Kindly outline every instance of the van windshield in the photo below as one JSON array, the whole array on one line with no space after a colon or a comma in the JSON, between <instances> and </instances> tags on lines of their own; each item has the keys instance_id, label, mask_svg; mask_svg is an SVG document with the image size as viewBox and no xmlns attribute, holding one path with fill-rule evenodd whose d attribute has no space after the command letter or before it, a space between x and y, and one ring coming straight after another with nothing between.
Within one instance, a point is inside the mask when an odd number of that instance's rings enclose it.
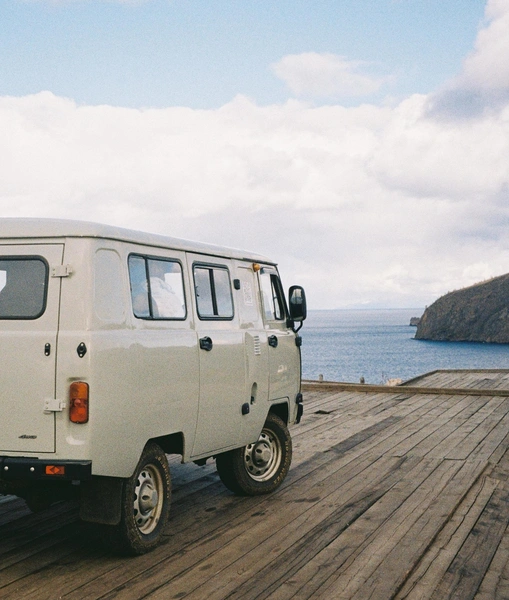
<instances>
[{"instance_id":1,"label":"van windshield","mask_svg":"<svg viewBox=\"0 0 509 600\"><path fill-rule=\"evenodd\" d=\"M35 319L41 316L45 310L48 273L47 263L40 257L0 257L0 319Z\"/></svg>"}]
</instances>

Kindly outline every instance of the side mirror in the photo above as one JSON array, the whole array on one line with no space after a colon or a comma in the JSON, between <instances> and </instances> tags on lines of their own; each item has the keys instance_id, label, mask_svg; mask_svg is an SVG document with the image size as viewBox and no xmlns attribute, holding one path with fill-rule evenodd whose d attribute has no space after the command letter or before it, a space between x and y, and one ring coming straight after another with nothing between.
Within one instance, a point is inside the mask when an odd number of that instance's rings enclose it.
<instances>
[{"instance_id":1,"label":"side mirror","mask_svg":"<svg viewBox=\"0 0 509 600\"><path fill-rule=\"evenodd\" d=\"M297 322L301 322L305 320L307 315L307 309L306 298L304 289L300 286L292 286L289 291L289 304L290 320Z\"/></svg>"}]
</instances>

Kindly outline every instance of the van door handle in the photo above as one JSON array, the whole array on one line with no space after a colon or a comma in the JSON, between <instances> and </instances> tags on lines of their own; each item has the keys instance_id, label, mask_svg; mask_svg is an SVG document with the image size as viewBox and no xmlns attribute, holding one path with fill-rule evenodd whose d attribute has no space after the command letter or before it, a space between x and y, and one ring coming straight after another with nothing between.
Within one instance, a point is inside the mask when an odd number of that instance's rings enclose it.
<instances>
[{"instance_id":1,"label":"van door handle","mask_svg":"<svg viewBox=\"0 0 509 600\"><path fill-rule=\"evenodd\" d=\"M207 351L211 351L213 347L213 342L211 338L209 337L203 337L205 338L200 338L199 342L200 344L200 348Z\"/></svg>"},{"instance_id":2,"label":"van door handle","mask_svg":"<svg viewBox=\"0 0 509 600\"><path fill-rule=\"evenodd\" d=\"M269 335L268 342L269 346L276 348L278 345L278 339L276 335L271 335L270 337Z\"/></svg>"}]
</instances>

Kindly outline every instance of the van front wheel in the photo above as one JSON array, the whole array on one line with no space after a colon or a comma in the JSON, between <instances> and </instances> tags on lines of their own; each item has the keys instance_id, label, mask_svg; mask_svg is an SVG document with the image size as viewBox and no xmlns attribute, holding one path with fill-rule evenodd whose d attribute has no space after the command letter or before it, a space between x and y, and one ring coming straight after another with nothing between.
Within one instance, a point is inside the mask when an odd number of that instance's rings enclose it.
<instances>
[{"instance_id":1,"label":"van front wheel","mask_svg":"<svg viewBox=\"0 0 509 600\"><path fill-rule=\"evenodd\" d=\"M292 443L289 431L282 419L270 412L261 433L257 441L244 447L221 454L216 457L216 467L220 477L225 486L237 495L258 495L270 493L279 487L285 478L290 467L292 456Z\"/></svg>"},{"instance_id":2,"label":"van front wheel","mask_svg":"<svg viewBox=\"0 0 509 600\"><path fill-rule=\"evenodd\" d=\"M150 443L145 448L133 475L123 483L121 514L121 520L119 524L114 526L106 526L103 532L107 545L117 552L124 554L137 555L145 553L156 547L162 538L168 520L171 498L171 484L169 466L166 456L162 449L155 443Z\"/></svg>"}]
</instances>

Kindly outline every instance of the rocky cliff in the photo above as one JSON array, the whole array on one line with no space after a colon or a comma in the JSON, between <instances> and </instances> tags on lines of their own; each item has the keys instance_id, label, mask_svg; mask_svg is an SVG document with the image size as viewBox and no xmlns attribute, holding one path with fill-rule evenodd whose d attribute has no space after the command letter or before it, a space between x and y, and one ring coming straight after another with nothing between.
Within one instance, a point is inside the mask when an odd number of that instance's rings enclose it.
<instances>
[{"instance_id":1,"label":"rocky cliff","mask_svg":"<svg viewBox=\"0 0 509 600\"><path fill-rule=\"evenodd\" d=\"M417 328L416 339L443 341L467 341L501 343L509 343L509 274L507 274L476 285L446 294L440 298L425 310Z\"/></svg>"}]
</instances>

